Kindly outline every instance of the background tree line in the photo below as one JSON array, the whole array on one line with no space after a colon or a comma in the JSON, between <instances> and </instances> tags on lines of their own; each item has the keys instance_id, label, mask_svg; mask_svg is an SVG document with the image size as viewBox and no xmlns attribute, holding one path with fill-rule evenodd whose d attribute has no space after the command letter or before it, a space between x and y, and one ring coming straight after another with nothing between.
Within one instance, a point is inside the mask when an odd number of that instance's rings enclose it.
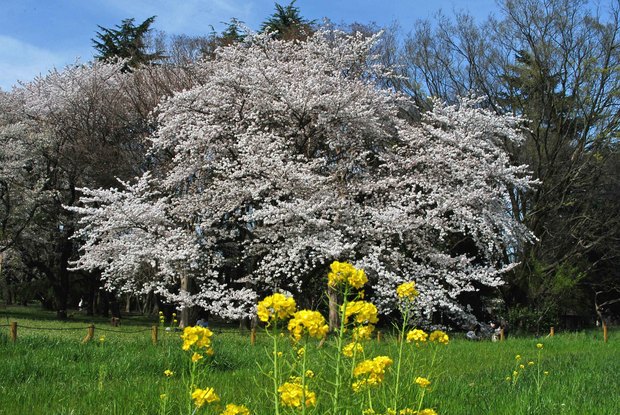
<instances>
[{"instance_id":1,"label":"background tree line","mask_svg":"<svg viewBox=\"0 0 620 415\"><path fill-rule=\"evenodd\" d=\"M387 27L356 23L345 29L373 33L385 30L372 58L395 68L396 76L381 82L414 98L420 109L431 109L433 96L450 103L470 94L486 97L482 105L500 114L516 114L529 120L525 145L505 145L514 162L528 164L539 184L530 191L511 189L506 209L535 233L536 241L509 247L504 256L519 261L500 290L483 293L502 302L494 314L500 313L515 326L535 330L546 324L582 324L617 315L620 302L618 148L618 126L620 122L619 2L612 0L594 10L586 1L552 0L505 0L496 15L480 23L465 12L418 21L412 28ZM75 258L80 242L71 238L75 230L75 217L62 207L77 204L76 187L115 187L115 177L127 180L159 161L145 153L144 138L155 127L150 113L161 99L198 82L191 63L204 58L213 58L216 47L243 41L243 24L233 18L225 30L200 37L170 36L151 30L155 17L136 25L129 18L115 28L101 28L93 42L101 61L123 58L118 69L124 76L102 70L84 78L79 67L42 78L10 93L1 93L0 134L2 141L0 174L2 275L0 279L5 302L36 298L58 311L59 317L82 297L88 297L92 312L98 296L102 305L116 297L101 290L97 275L67 271L69 261ZM302 41L319 26L303 17L293 2L287 6L277 5L275 13L266 19L260 30L276 30L276 36L289 41ZM416 120L420 115L406 107L402 113ZM476 298L465 299L475 306Z\"/></svg>"}]
</instances>

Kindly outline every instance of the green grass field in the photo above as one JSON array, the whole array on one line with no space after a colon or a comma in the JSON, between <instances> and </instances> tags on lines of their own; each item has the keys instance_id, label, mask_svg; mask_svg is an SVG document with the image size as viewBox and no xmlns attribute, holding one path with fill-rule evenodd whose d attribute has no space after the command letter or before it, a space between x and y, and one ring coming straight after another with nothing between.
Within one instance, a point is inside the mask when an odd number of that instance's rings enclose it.
<instances>
[{"instance_id":1,"label":"green grass field","mask_svg":"<svg viewBox=\"0 0 620 415\"><path fill-rule=\"evenodd\" d=\"M7 308L0 312L0 414L157 414L160 410L160 395L166 391L170 397L169 414L187 413L186 369L188 365L188 354L182 351L178 333L161 334L157 347L151 343L150 326L156 323L142 317L124 318L122 328L113 328L103 319L91 321L97 326L94 341L82 344L90 318L77 314L68 322L56 322L52 315L34 308ZM424 406L433 408L440 414L620 414L620 333L611 331L609 343L604 343L600 332L559 333L553 338L511 338L499 343L466 341L456 337L441 350L439 361L435 364L432 388L426 396ZM250 345L249 335L230 328L215 328L213 343L216 354L204 374L205 381L217 391L223 401L244 404L255 414L273 415L268 397L269 383L260 373L258 365L268 366L269 337L260 332L255 346ZM542 369L548 372L540 394L536 393L534 367L525 369L525 373L515 386L505 380L515 368L515 355L522 355L523 363L536 358L538 342L544 342ZM317 373L315 381L320 384L323 374L331 368L320 352L311 347L310 365ZM369 355L394 354L396 341L387 338L379 343L373 341L368 346ZM7 323L18 321L18 340L14 343L9 339ZM319 390L315 414L325 413L326 402ZM424 373L426 363L422 361L413 370ZM176 374L168 379L162 374L167 368ZM219 413L204 408L196 413Z\"/></svg>"}]
</instances>

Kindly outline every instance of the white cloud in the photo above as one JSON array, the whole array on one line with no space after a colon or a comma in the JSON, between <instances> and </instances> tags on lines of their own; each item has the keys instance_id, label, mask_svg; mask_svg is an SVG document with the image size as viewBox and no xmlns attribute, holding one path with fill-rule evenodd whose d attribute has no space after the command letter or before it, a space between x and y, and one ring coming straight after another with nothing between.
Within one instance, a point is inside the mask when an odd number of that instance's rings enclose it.
<instances>
[{"instance_id":1,"label":"white cloud","mask_svg":"<svg viewBox=\"0 0 620 415\"><path fill-rule=\"evenodd\" d=\"M75 62L75 56L68 54L61 54L50 51L19 40L9 36L0 35L0 87L4 90L8 90L19 81L29 81L41 74L45 74L55 67L60 68L68 64Z\"/></svg>"}]
</instances>

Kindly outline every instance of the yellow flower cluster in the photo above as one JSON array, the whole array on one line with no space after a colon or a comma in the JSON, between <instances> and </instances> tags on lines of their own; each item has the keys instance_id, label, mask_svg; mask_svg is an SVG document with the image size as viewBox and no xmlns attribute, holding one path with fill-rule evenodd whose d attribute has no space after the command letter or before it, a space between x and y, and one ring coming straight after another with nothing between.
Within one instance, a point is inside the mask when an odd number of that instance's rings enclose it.
<instances>
[{"instance_id":1,"label":"yellow flower cluster","mask_svg":"<svg viewBox=\"0 0 620 415\"><path fill-rule=\"evenodd\" d=\"M291 336L298 342L304 334L308 334L311 337L321 339L326 336L329 329L324 317L317 311L305 310L301 310L294 313L292 318L288 324L288 330L291 332Z\"/></svg>"},{"instance_id":2,"label":"yellow flower cluster","mask_svg":"<svg viewBox=\"0 0 620 415\"><path fill-rule=\"evenodd\" d=\"M186 351L190 350L193 346L197 348L204 348L206 353L209 355L213 355L213 351L211 347L211 337L213 334L213 332L207 328L197 326L193 327L186 327L183 332L181 336L183 343L182 349Z\"/></svg>"},{"instance_id":3,"label":"yellow flower cluster","mask_svg":"<svg viewBox=\"0 0 620 415\"><path fill-rule=\"evenodd\" d=\"M393 363L392 359L387 356L379 356L369 360L365 360L361 362L354 368L353 373L354 377L364 377L364 378L353 383L352 387L355 392L359 392L365 387L378 386L383 381L386 368Z\"/></svg>"},{"instance_id":4,"label":"yellow flower cluster","mask_svg":"<svg viewBox=\"0 0 620 415\"><path fill-rule=\"evenodd\" d=\"M406 299L412 301L420 294L415 288L415 281L410 281L412 282L407 282L402 284L397 287L397 294L400 299Z\"/></svg>"},{"instance_id":5,"label":"yellow flower cluster","mask_svg":"<svg viewBox=\"0 0 620 415\"><path fill-rule=\"evenodd\" d=\"M352 264L345 262L334 261L330 266L331 271L328 275L328 285L333 288L334 288L342 284L347 284L354 288L359 289L365 285L368 280L365 274L364 270L355 268Z\"/></svg>"},{"instance_id":6,"label":"yellow flower cluster","mask_svg":"<svg viewBox=\"0 0 620 415\"><path fill-rule=\"evenodd\" d=\"M343 355L347 357L353 357L355 353L355 355L359 355L359 354L363 353L363 347L360 343L353 341L344 346L342 350Z\"/></svg>"},{"instance_id":7,"label":"yellow flower cluster","mask_svg":"<svg viewBox=\"0 0 620 415\"><path fill-rule=\"evenodd\" d=\"M274 295L268 296L258 303L257 311L258 317L262 322L267 322L286 319L295 313L296 309L296 304L294 299L279 293L275 293Z\"/></svg>"},{"instance_id":8,"label":"yellow flower cluster","mask_svg":"<svg viewBox=\"0 0 620 415\"><path fill-rule=\"evenodd\" d=\"M411 330L407 333L406 340L408 343L415 342L417 343L422 342L426 342L429 335L425 332L423 330L417 329L413 329L415 330Z\"/></svg>"},{"instance_id":9,"label":"yellow flower cluster","mask_svg":"<svg viewBox=\"0 0 620 415\"><path fill-rule=\"evenodd\" d=\"M434 331L430 334L429 339L431 342L435 342L445 344L447 345L449 342L449 336L444 332L439 330L435 330L437 331Z\"/></svg>"},{"instance_id":10,"label":"yellow flower cluster","mask_svg":"<svg viewBox=\"0 0 620 415\"><path fill-rule=\"evenodd\" d=\"M357 326L352 330L352 336L355 341L365 340L370 339L371 336L374 330L374 326L371 324L367 325Z\"/></svg>"},{"instance_id":11,"label":"yellow flower cluster","mask_svg":"<svg viewBox=\"0 0 620 415\"><path fill-rule=\"evenodd\" d=\"M299 378L293 378L290 382L286 382L277 389L280 394L280 399L283 405L295 408L298 408L302 406L302 400L305 395L305 403L306 407L312 406L316 405L316 394L308 390L307 385L305 388L302 386Z\"/></svg>"},{"instance_id":12,"label":"yellow flower cluster","mask_svg":"<svg viewBox=\"0 0 620 415\"><path fill-rule=\"evenodd\" d=\"M174 374L174 372L168 369L167 368L164 372L164 375L167 377L172 377Z\"/></svg>"},{"instance_id":13,"label":"yellow flower cluster","mask_svg":"<svg viewBox=\"0 0 620 415\"><path fill-rule=\"evenodd\" d=\"M248 408L242 405L228 404L227 404L224 411L219 415L250 415L250 412Z\"/></svg>"},{"instance_id":14,"label":"yellow flower cluster","mask_svg":"<svg viewBox=\"0 0 620 415\"><path fill-rule=\"evenodd\" d=\"M345 324L349 322L349 318L353 317L356 324L365 324L369 323L374 324L378 322L378 316L377 318L378 311L375 305L369 302L363 301L352 301L347 304L345 315Z\"/></svg>"},{"instance_id":15,"label":"yellow flower cluster","mask_svg":"<svg viewBox=\"0 0 620 415\"><path fill-rule=\"evenodd\" d=\"M419 377L417 377L414 382L422 388L425 388L429 386L431 383L427 378Z\"/></svg>"},{"instance_id":16,"label":"yellow flower cluster","mask_svg":"<svg viewBox=\"0 0 620 415\"><path fill-rule=\"evenodd\" d=\"M194 390L191 396L197 408L201 407L205 404L209 404L221 400L215 392L213 388L200 389L198 388Z\"/></svg>"}]
</instances>

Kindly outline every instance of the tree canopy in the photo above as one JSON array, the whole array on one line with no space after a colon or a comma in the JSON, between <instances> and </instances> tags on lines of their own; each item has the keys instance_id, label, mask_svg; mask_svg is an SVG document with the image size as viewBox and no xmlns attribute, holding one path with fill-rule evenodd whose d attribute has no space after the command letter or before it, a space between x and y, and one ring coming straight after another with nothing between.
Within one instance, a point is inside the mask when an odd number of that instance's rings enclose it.
<instances>
[{"instance_id":1,"label":"tree canopy","mask_svg":"<svg viewBox=\"0 0 620 415\"><path fill-rule=\"evenodd\" d=\"M200 63L203 77L197 86L166 100L158 107L158 128L150 138L150 153L161 157L161 163L134 183L124 183L124 190L82 189L81 207L70 208L82 216L79 236L86 241L76 267L88 270L101 269L108 286L126 290L157 291L186 306L197 304L222 317L237 318L251 314L257 297L276 289L300 294L317 303L329 262L347 259L366 269L374 284L368 293L386 314L394 308L396 284L413 277L420 291L421 315L429 320L437 310L461 321L471 317L459 295L486 286L501 285L501 274L512 267L502 252L528 238L528 231L507 213L508 187L530 188L525 166L513 166L500 145L508 140L516 145L522 140L519 118L494 115L478 108L477 100L463 99L456 107L437 103L421 124L411 124L399 118L399 107L408 103L404 97L379 87L372 80L384 76L379 67L363 65L376 39L336 32L319 32L303 42L281 42L266 35L256 35L248 42L219 49L216 59ZM179 276L190 274L199 286L178 292ZM152 279L135 278L145 265L153 270Z\"/></svg>"}]
</instances>

